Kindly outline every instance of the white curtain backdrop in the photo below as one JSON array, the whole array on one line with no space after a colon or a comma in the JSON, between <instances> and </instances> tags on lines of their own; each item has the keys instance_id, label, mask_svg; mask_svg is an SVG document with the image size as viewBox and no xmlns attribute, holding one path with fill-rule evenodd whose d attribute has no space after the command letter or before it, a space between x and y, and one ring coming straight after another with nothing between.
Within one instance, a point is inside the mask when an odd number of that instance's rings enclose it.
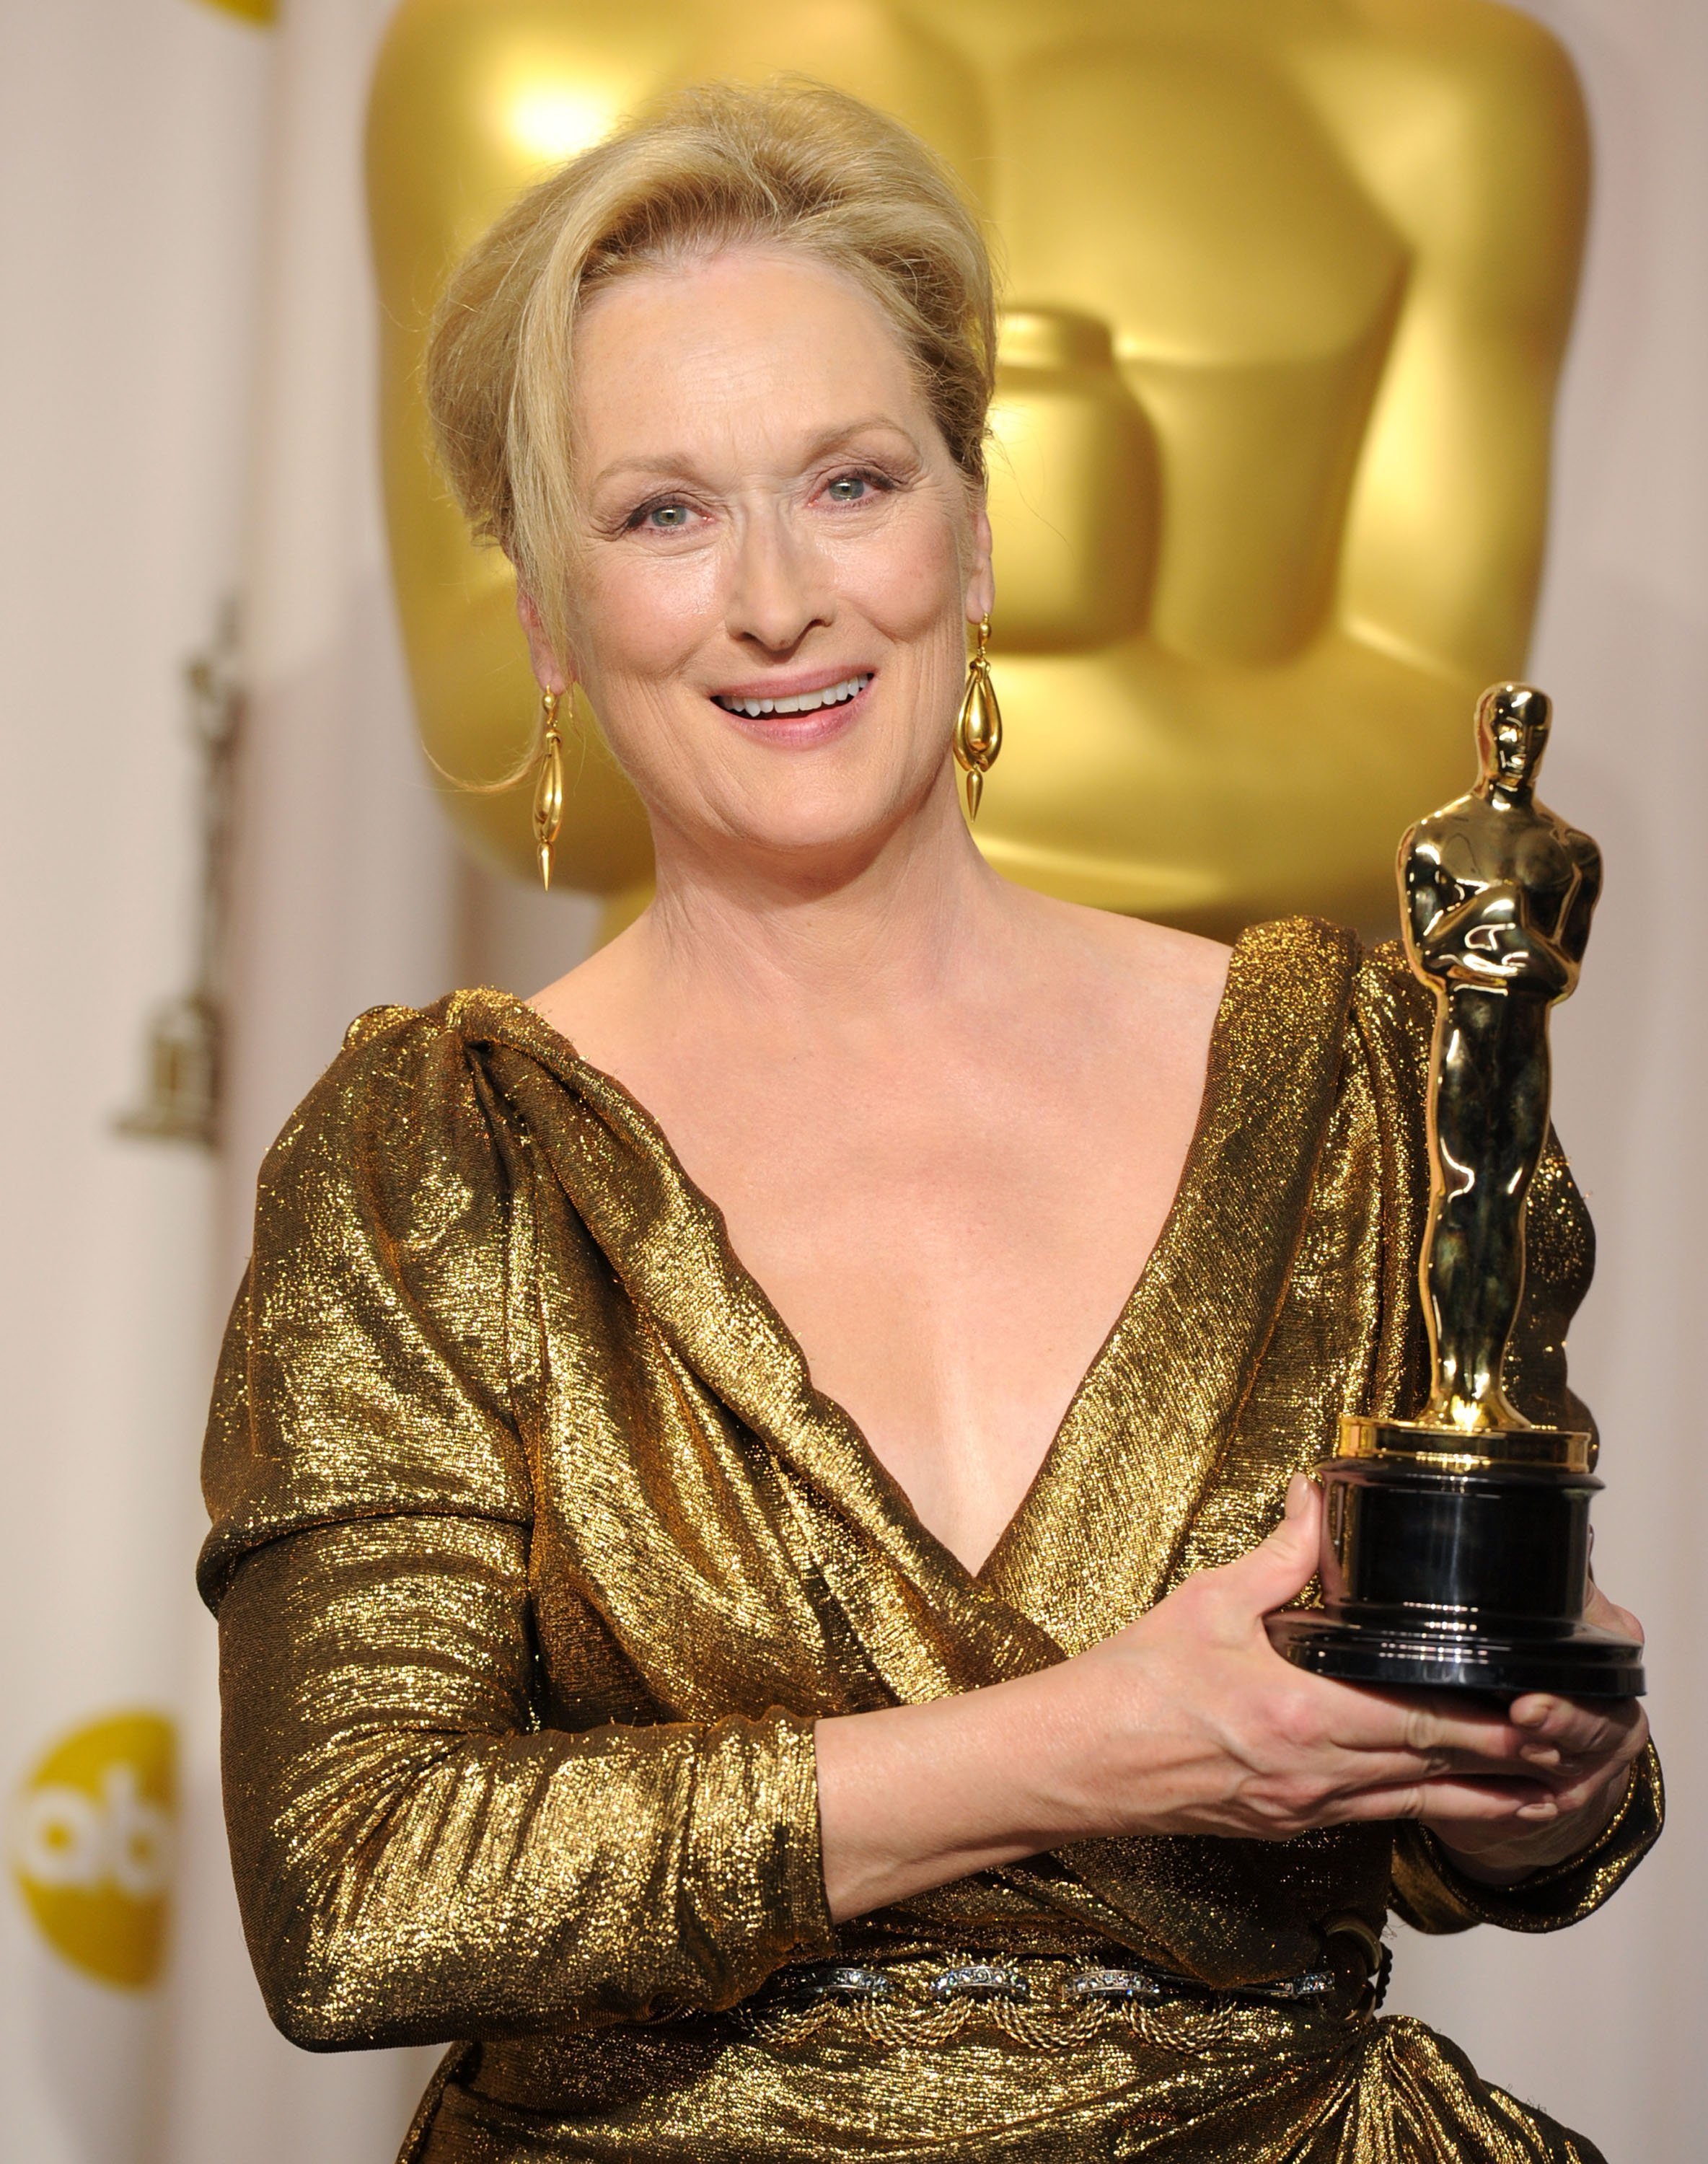
<instances>
[{"instance_id":1,"label":"white curtain backdrop","mask_svg":"<svg viewBox=\"0 0 1708 2164\"><path fill-rule=\"evenodd\" d=\"M1559 419L1550 560L1531 674L1558 701L1543 794L1603 844L1608 879L1579 994L1558 1016L1556 1116L1599 1227L1598 1279L1569 1346L1575 1382L1599 1415L1607 1491L1596 1503L1598 1575L1649 1626L1652 1712L1669 1778L1670 1826L1659 1847L1609 1908L1563 1937L1531 1941L1485 1930L1446 1942L1401 1936L1393 1999L1464 2041L1479 2066L1598 2140L1612 2164L1693 2164L1708 2151L1708 1737L1701 1552L1708 1519L1708 1463L1700 1408L1707 1194L1701 1105L1708 916L1708 13L1697 0L1526 0L1573 50L1590 97L1597 165L1587 276Z\"/></svg>"},{"instance_id":2,"label":"white curtain backdrop","mask_svg":"<svg viewBox=\"0 0 1708 2164\"><path fill-rule=\"evenodd\" d=\"M264 1151L361 1009L384 1001L428 1002L459 981L497 980L530 991L586 952L593 911L574 897L514 895L457 861L416 744L392 611L377 486L375 305L368 263L361 162L367 85L392 0L287 0L276 30L262 217L252 481L245 559L245 670L250 697L241 784L231 955L231 1048L213 1270L228 1300L247 1255L255 1171ZM218 1803L213 1630L208 1626L187 1700L184 1842L164 2164L388 2164L437 2055L427 2050L318 2058L297 2052L270 2029L246 1962L226 1863Z\"/></svg>"},{"instance_id":3,"label":"white curtain backdrop","mask_svg":"<svg viewBox=\"0 0 1708 2164\"><path fill-rule=\"evenodd\" d=\"M276 27L258 253L260 269L244 589L249 713L240 782L229 976L234 990L214 1269L228 1299L246 1256L255 1173L262 1153L361 1008L386 1000L431 1000L453 977L451 848L416 754L392 612L375 479L374 312L367 264L360 166L365 87L391 0L294 0ZM212 1626L202 1634L187 1712L185 1831L163 2164L383 2164L393 2153L433 2058L420 2051L318 2058L298 2053L270 2029L249 1968L226 1866L218 1798Z\"/></svg>"},{"instance_id":4,"label":"white curtain backdrop","mask_svg":"<svg viewBox=\"0 0 1708 2164\"><path fill-rule=\"evenodd\" d=\"M100 1980L55 1946L20 1880L0 1887L0 2149L28 2164L386 2164L432 2055L301 2056L268 2028L240 1942L218 1819L212 1629L187 1589L198 1519L192 1481L214 1327L240 1269L258 1158L360 1007L484 978L530 990L583 950L590 911L501 887L455 863L414 748L386 583L375 467L371 300L359 165L365 82L390 0L288 0L271 31L181 0L0 0L0 276L12 306L0 362L11 487L0 544L7 664L0 688L11 1057L0 1068L8 1505L0 1521L0 1785L13 1881L21 1841L119 1824L111 1757L50 1754L113 1713L175 1720L183 1752L176 1918L164 1976L141 1987ZM1600 1281L1572 1340L1574 1370L1605 1428L1600 1573L1651 1624L1655 1713L1673 1785L1673 1830L1611 1910L1563 1939L1401 1940L1394 2000L1458 2035L1490 2074L1585 2129L1617 2164L1696 2164L1708 2106L1699 2010L1708 1999L1708 1758L1695 1557L1708 1497L1692 1411L1705 1193L1691 1090L1704 1053L1700 964L1708 652L1708 13L1697 0L1527 0L1574 48L1591 99L1599 163L1590 272L1562 415L1553 554L1533 673L1558 701L1548 796L1604 843L1611 875L1582 993L1561 1019L1558 1116L1601 1228ZM188 968L194 790L176 672L235 585L244 592L249 712L237 864L229 1122L221 1159L113 1137L109 1116L136 1093L144 1016Z\"/></svg>"},{"instance_id":5,"label":"white curtain backdrop","mask_svg":"<svg viewBox=\"0 0 1708 2164\"><path fill-rule=\"evenodd\" d=\"M184 1577L198 1531L193 1442L207 1392L213 1163L192 1147L120 1137L112 1122L142 1095L145 1024L156 1002L187 990L194 959L197 776L181 672L238 581L267 48L254 29L185 0L10 0L0 8L0 409L6 433L0 544L0 922L3 922L5 1057L0 1066L0 1373L4 1373L0 1567L0 2151L11 2164L144 2164L169 2153L160 2145L166 2008L149 1947L170 1868L170 1755L187 1650L207 1637Z\"/></svg>"}]
</instances>

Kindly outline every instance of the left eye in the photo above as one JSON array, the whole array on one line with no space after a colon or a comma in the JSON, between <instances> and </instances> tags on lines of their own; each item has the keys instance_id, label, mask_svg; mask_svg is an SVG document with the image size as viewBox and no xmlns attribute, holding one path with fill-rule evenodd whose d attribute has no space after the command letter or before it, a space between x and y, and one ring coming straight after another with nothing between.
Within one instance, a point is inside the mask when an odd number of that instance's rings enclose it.
<instances>
[{"instance_id":1,"label":"left eye","mask_svg":"<svg viewBox=\"0 0 1708 2164\"><path fill-rule=\"evenodd\" d=\"M869 482L865 475L852 475L838 477L828 485L827 494L833 502L845 503L858 502L869 491Z\"/></svg>"}]
</instances>

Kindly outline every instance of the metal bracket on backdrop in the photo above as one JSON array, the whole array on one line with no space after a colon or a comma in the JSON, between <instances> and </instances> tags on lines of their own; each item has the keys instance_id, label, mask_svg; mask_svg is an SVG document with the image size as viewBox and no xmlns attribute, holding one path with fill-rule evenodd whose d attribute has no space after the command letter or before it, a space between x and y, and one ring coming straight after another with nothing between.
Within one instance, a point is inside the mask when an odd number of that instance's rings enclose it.
<instances>
[{"instance_id":1,"label":"metal bracket on backdrop","mask_svg":"<svg viewBox=\"0 0 1708 2164\"><path fill-rule=\"evenodd\" d=\"M215 1148L218 1135L222 1067L223 948L228 916L234 775L245 701L238 666L239 612L235 600L226 601L210 643L187 663L184 672L190 730L199 756L200 889L195 961L190 988L155 1007L149 1018L145 1048L145 1078L140 1100L113 1122L117 1132L129 1137Z\"/></svg>"}]
</instances>

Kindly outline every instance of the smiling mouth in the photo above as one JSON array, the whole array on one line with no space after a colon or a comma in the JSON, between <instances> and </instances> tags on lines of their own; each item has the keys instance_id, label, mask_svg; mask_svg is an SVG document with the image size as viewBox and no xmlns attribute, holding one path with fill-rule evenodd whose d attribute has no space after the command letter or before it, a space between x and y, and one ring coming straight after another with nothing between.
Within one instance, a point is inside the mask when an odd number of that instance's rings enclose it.
<instances>
[{"instance_id":1,"label":"smiling mouth","mask_svg":"<svg viewBox=\"0 0 1708 2164\"><path fill-rule=\"evenodd\" d=\"M822 689L779 699L712 694L713 702L727 712L755 718L764 715L791 716L805 714L847 703L871 683L875 671L855 675Z\"/></svg>"}]
</instances>

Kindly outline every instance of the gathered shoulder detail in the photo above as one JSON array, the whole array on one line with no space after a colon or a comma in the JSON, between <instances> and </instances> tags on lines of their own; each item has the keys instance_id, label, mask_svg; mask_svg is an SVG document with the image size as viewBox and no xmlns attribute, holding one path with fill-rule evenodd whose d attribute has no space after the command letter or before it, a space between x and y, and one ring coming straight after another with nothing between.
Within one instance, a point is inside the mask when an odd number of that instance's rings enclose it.
<instances>
[{"instance_id":1,"label":"gathered shoulder detail","mask_svg":"<svg viewBox=\"0 0 1708 2164\"><path fill-rule=\"evenodd\" d=\"M527 1300L518 1278L530 1220L526 1132L497 1097L451 1013L454 1001L428 1009L374 1008L352 1025L343 1049L286 1122L260 1170L252 1254L228 1328L203 1455L204 1491L213 1522L198 1573L204 1597L216 1607L242 1558L265 1542L307 1528L381 1515L464 1514L522 1524L529 1515L529 1484L517 1400L517 1368L527 1371Z\"/></svg>"}]
</instances>

